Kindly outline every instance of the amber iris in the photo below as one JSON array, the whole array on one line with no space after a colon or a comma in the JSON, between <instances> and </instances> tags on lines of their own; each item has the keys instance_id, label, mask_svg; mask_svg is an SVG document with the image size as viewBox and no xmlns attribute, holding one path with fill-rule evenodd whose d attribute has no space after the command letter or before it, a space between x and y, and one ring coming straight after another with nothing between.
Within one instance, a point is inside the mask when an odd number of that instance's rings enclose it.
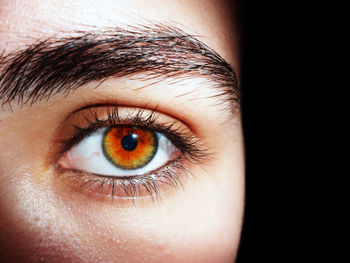
<instances>
[{"instance_id":1,"label":"amber iris","mask_svg":"<svg viewBox=\"0 0 350 263\"><path fill-rule=\"evenodd\" d=\"M140 168L144 166L152 160L156 152L158 143L157 138L155 133L149 130L132 127L124 126L120 126L118 127L112 127L107 130L103 138L103 149L104 153L109 160L111 162L118 167L127 170L136 169Z\"/></svg>"}]
</instances>

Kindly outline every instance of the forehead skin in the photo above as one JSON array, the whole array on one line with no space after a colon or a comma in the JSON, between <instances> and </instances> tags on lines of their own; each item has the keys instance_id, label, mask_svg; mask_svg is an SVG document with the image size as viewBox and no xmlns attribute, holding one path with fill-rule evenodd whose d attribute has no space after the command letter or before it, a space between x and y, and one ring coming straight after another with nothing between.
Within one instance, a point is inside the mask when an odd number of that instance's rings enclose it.
<instances>
[{"instance_id":1,"label":"forehead skin","mask_svg":"<svg viewBox=\"0 0 350 263\"><path fill-rule=\"evenodd\" d=\"M214 49L235 68L237 63L237 42L235 38L235 29L233 23L230 1L214 0L207 0L203 1L191 0L184 1L178 0L109 0L102 0L98 1L90 0L62 1L46 0L38 1L0 0L0 48L9 51L32 42L33 38L49 36L64 31L71 31L81 29L86 29L86 26L106 26L142 24L149 22L147 21L170 23L182 29L189 34L204 36L201 40Z\"/></svg>"},{"instance_id":2,"label":"forehead skin","mask_svg":"<svg viewBox=\"0 0 350 263\"><path fill-rule=\"evenodd\" d=\"M67 207L63 201L52 196L50 192L44 193L39 189L19 185L12 187L14 191L21 187L24 191L20 193L13 193L14 198L4 201L7 197L0 198L0 242L7 240L6 244L0 244L0 253L15 251L29 251L21 259L22 261L55 262L181 262L185 254L189 262L215 262L220 258L219 262L231 262L238 247L243 203L243 157L238 157L236 161L228 164L228 170L237 170L238 177L228 183L224 180L218 181L217 188L232 189L233 194L226 190L227 199L222 198L211 185L213 180L204 182L200 187L194 187L186 193L181 193L164 207L116 209L112 206L101 206L93 203L89 204L89 209L74 201ZM0 54L12 52L29 45L36 40L81 29L153 23L164 23L173 25L190 34L201 36L200 40L216 51L235 68L239 70L237 39L230 11L230 5L221 0L124 0L74 0L70 1L38 0L25 1L21 0L0 0ZM237 155L242 155L242 147L231 151ZM194 198L197 196L212 196L205 201ZM4 183L0 177L0 193ZM77 218L84 219L84 222L78 221ZM8 196L11 189L6 189ZM193 198L187 198L190 193ZM193 213L193 217L187 216Z\"/></svg>"}]
</instances>

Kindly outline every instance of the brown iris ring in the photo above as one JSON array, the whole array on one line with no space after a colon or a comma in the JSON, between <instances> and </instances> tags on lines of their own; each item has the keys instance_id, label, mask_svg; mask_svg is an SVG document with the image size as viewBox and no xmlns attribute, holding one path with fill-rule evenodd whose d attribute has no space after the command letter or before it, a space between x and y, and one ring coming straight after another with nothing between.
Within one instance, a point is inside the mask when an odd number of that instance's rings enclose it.
<instances>
[{"instance_id":1,"label":"brown iris ring","mask_svg":"<svg viewBox=\"0 0 350 263\"><path fill-rule=\"evenodd\" d=\"M125 126L109 127L104 134L102 142L104 154L109 161L116 166L123 169L128 170L138 169L141 168L150 162L155 156L158 146L158 141L156 133L149 130L125 125ZM125 142L126 140L129 145L128 146Z\"/></svg>"}]
</instances>

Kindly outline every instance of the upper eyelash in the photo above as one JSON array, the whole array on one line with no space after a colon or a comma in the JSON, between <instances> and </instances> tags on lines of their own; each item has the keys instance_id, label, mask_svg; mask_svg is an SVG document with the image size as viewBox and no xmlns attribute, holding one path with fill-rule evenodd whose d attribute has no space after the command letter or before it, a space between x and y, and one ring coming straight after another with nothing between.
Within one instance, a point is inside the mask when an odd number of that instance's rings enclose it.
<instances>
[{"instance_id":1,"label":"upper eyelash","mask_svg":"<svg viewBox=\"0 0 350 263\"><path fill-rule=\"evenodd\" d=\"M167 123L159 123L157 113L154 109L148 113L144 114L145 109L135 109L135 113L127 115L126 117L121 117L117 106L107 106L107 119L101 119L93 108L89 108L88 113L93 117L92 121L90 117L85 115L85 119L88 125L83 127L73 124L72 124L77 131L77 134L67 142L65 144L64 152L76 145L83 139L101 128L109 126L114 126L123 124L139 128L144 128L164 134L181 152L189 161L196 163L204 159L208 159L212 154L207 150L194 135L186 135L184 131L179 128L174 127L175 122Z\"/></svg>"}]
</instances>

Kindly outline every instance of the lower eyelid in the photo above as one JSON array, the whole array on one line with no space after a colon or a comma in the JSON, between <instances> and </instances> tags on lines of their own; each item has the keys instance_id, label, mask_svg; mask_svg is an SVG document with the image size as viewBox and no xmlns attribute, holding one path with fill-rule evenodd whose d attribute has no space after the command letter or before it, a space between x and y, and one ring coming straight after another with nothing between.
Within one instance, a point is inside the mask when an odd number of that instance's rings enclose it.
<instances>
[{"instance_id":1,"label":"lower eyelid","mask_svg":"<svg viewBox=\"0 0 350 263\"><path fill-rule=\"evenodd\" d=\"M77 191L89 196L93 195L104 201L109 199L126 200L132 200L134 201L139 198L146 198L155 201L160 201L165 193L172 191L177 191L183 189L185 181L192 175L190 171L186 166L185 161L183 157L180 157L166 164L156 171L148 175L118 178L96 175L74 170L68 170L60 167L56 168L57 176L63 180L60 181L64 182L64 187L67 187L67 183L72 190Z\"/></svg>"}]
</instances>

